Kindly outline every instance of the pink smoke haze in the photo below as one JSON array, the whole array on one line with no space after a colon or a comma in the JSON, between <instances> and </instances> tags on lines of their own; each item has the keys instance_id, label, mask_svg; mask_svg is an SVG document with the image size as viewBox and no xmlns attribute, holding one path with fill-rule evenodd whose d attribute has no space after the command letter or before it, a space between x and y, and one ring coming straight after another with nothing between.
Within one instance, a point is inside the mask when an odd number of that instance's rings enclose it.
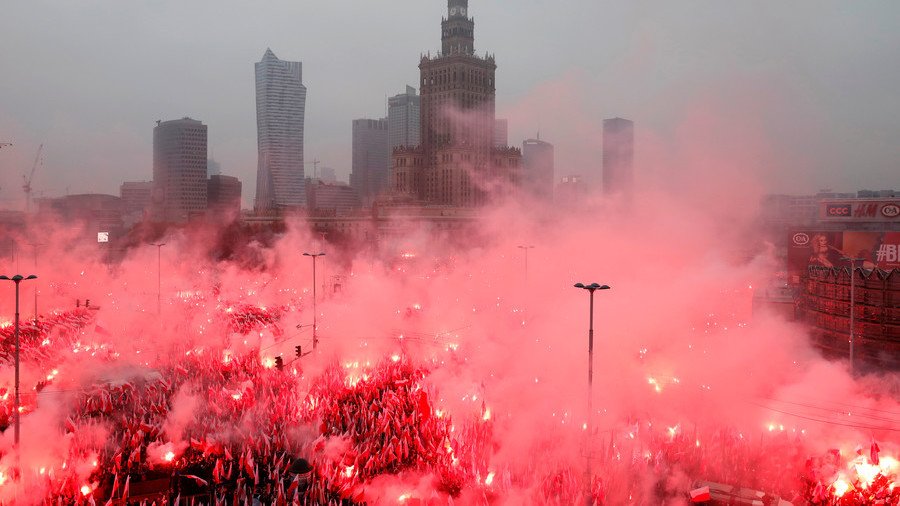
<instances>
[{"instance_id":1,"label":"pink smoke haze","mask_svg":"<svg viewBox=\"0 0 900 506\"><path fill-rule=\"evenodd\" d=\"M70 339L61 327L48 333L47 353L26 352L22 364L23 403L20 486L9 480L15 466L12 429L0 438L0 502L35 505L59 492L63 482L92 494L99 479L93 462L108 463L115 457L109 434L115 415L82 424L73 415L86 392L137 390L153 396L175 377L181 385L144 436L154 434L143 455L152 467L180 466L188 450L218 455L215 445L239 447L239 435L258 427L253 417L236 418L234 427L204 433L201 418L234 407L265 414L264 393L272 384L241 379L222 392L208 388L206 377L191 377L201 363L211 371L229 371L248 356L313 413L319 398L306 398L328 374L342 374L345 388L368 384L379 372L405 363L428 370L409 391L427 401L431 430L457 437L466 427L489 427L485 452L456 494L455 504L537 504L549 476L571 476L581 481L587 446L591 448L598 485L611 505L663 488L685 499L693 481L716 473L689 474L679 467L630 466L621 462L658 460L647 453L655 440L676 439L698 448L732 436L783 453L786 481L801 473L804 459L837 449L846 456L876 440L883 456L900 456L895 420L900 383L894 374L851 378L844 363L824 361L810 345L803 327L777 318L750 314L752 294L778 269L751 224L764 183L757 175L770 153L763 128L722 133L723 119L698 108L671 137L652 131L638 131L638 191L630 203L594 195L556 207L542 202L506 202L486 209L470 230L440 233L422 229L382 242L376 249L342 250L311 233L302 221L288 221L287 232L270 244L241 244L239 258L212 261L219 231L192 226L160 236L162 310L157 316L157 247L139 244L127 249L121 262L107 266L96 247L78 242L79 231L46 223L32 225L21 241L39 239L38 268L23 251L19 271L40 277L21 285L22 319L32 318L35 289L42 319L74 310L76 299L90 299L89 321ZM320 423L293 412L282 436L306 452L302 456L355 478L361 472L347 455L352 449L346 437L321 437ZM352 490L374 505L419 498L446 501L448 494L426 468L418 472L381 472ZM576 282L609 284L613 289L594 294L593 434L586 443L588 293L572 287ZM584 145L581 173L596 172L597 132L573 111L573 128ZM326 252L317 265L319 346L312 350L312 265L302 252ZM13 318L13 284L2 284L0 320L5 328ZM0 389L13 390L12 363L7 360L0 371ZM724 460L721 447L705 456L705 468L715 469ZM748 467L729 482L739 485L762 471ZM527 99L511 116L529 117ZM250 314L264 322L258 325L233 318ZM12 274L15 267L4 257L0 272ZM527 277L521 245L529 244ZM277 355L287 364L282 372L273 368ZM342 276L341 290L334 291L333 276ZM312 354L296 359L295 345ZM566 84L555 84L543 91L551 95ZM232 458L259 463L262 456Z\"/></svg>"}]
</instances>

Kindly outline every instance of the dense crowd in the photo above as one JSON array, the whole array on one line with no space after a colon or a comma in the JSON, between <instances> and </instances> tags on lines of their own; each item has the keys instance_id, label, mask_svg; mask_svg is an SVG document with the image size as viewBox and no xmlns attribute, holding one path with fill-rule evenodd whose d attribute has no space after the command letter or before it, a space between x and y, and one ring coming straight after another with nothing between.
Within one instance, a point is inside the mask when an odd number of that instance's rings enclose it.
<instances>
[{"instance_id":1,"label":"dense crowd","mask_svg":"<svg viewBox=\"0 0 900 506\"><path fill-rule=\"evenodd\" d=\"M391 355L374 364L334 363L312 377L305 377L301 359L276 366L252 346L236 352L225 344L198 346L185 342L151 364L67 391L57 379L55 365L63 354L88 353L96 360L114 364L118 356L111 344L82 345L84 335L103 336L92 311L81 308L22 323L22 361L46 373L37 384L24 384L23 419L49 401L63 405L65 415L58 428L66 443L63 454L47 454L46 465L27 469L4 455L0 472L0 497L9 498L2 488L19 480L42 495L34 503L53 504L295 504L488 504L506 496L537 504L572 504L585 495L584 455L555 460L548 458L556 433L539 434L527 443L532 459L498 462L494 455L500 428L484 403L480 415L455 417L438 406L430 368L405 355ZM658 504L671 498L685 499L697 480L739 485L791 500L796 504L839 505L900 504L896 460L880 455L874 440L869 451L847 456L837 452L810 459L799 437L780 430L752 438L732 429L696 430L655 425L649 420L632 420L607 435L593 434L591 494L596 504ZM263 309L245 303L218 306L230 331L245 334L275 327L285 308ZM0 324L0 360L12 361L12 325ZM13 407L8 388L0 394L0 426L8 428ZM672 476L685 476L681 483L673 483Z\"/></svg>"}]
</instances>

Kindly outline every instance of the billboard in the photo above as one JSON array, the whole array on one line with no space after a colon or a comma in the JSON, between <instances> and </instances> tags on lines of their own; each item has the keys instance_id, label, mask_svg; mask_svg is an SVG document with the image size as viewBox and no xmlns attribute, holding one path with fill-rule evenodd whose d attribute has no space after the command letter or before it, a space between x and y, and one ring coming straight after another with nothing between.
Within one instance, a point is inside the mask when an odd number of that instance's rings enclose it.
<instances>
[{"instance_id":1,"label":"billboard","mask_svg":"<svg viewBox=\"0 0 900 506\"><path fill-rule=\"evenodd\" d=\"M820 205L820 219L824 221L837 222L895 222L900 223L900 200L868 200L855 199L851 200L823 200Z\"/></svg>"},{"instance_id":2,"label":"billboard","mask_svg":"<svg viewBox=\"0 0 900 506\"><path fill-rule=\"evenodd\" d=\"M811 265L829 267L849 267L850 263L847 258L863 259L855 264L870 269L875 267L886 270L900 269L900 232L854 231L832 231L798 230L791 233L788 243L788 273L795 281Z\"/></svg>"}]
</instances>

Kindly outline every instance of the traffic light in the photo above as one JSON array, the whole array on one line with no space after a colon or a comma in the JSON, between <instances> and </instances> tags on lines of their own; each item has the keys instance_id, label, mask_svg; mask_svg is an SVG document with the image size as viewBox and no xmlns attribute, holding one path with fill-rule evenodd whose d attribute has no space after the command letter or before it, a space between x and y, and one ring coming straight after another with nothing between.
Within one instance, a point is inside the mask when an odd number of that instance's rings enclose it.
<instances>
[{"instance_id":1,"label":"traffic light","mask_svg":"<svg viewBox=\"0 0 900 506\"><path fill-rule=\"evenodd\" d=\"M296 345L295 348L295 353L297 357L301 357L302 355L302 349L301 345Z\"/></svg>"},{"instance_id":2,"label":"traffic light","mask_svg":"<svg viewBox=\"0 0 900 506\"><path fill-rule=\"evenodd\" d=\"M281 356L277 356L276 358L275 356L275 367L280 371L282 371L284 366L283 360Z\"/></svg>"}]
</instances>

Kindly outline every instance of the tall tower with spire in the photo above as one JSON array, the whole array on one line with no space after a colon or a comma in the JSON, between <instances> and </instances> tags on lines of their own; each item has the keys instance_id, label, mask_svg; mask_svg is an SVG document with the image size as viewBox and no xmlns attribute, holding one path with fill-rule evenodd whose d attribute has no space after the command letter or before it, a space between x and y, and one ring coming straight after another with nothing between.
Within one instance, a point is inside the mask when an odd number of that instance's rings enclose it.
<instances>
[{"instance_id":1,"label":"tall tower with spire","mask_svg":"<svg viewBox=\"0 0 900 506\"><path fill-rule=\"evenodd\" d=\"M468 0L449 0L448 5L448 17L442 20L442 54L449 55L453 53L474 54L474 20L468 17Z\"/></svg>"},{"instance_id":2,"label":"tall tower with spire","mask_svg":"<svg viewBox=\"0 0 900 506\"><path fill-rule=\"evenodd\" d=\"M521 154L517 148L493 147L495 117L495 79L496 65L493 55L477 56L474 47L474 20L468 15L468 0L448 0L448 16L442 19L442 51L436 55L423 55L419 63L421 96L420 119L420 146L414 149L404 148L396 150L393 158L392 191L429 203L467 207L481 205L488 200L488 188L501 188L497 180L518 182Z\"/></svg>"},{"instance_id":3,"label":"tall tower with spire","mask_svg":"<svg viewBox=\"0 0 900 506\"><path fill-rule=\"evenodd\" d=\"M255 63L258 146L258 167L255 209L260 212L271 212L279 208L302 206L306 204L304 169L304 128L305 106L307 89L302 82L302 63L279 60L271 49L267 49L260 62Z\"/></svg>"}]
</instances>

